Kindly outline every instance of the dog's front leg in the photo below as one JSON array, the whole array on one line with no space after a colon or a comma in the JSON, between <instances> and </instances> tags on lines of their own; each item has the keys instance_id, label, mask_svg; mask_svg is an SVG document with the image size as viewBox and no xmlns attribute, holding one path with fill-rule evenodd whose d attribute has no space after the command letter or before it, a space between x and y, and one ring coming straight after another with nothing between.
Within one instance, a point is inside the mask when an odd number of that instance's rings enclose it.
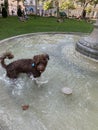
<instances>
[{"instance_id":1,"label":"dog's front leg","mask_svg":"<svg viewBox=\"0 0 98 130\"><path fill-rule=\"evenodd\" d=\"M31 77L32 73L27 73L27 75L30 79Z\"/></svg>"},{"instance_id":2,"label":"dog's front leg","mask_svg":"<svg viewBox=\"0 0 98 130\"><path fill-rule=\"evenodd\" d=\"M27 74L30 79L35 80L37 78L33 78L35 77L31 74L33 73L29 73Z\"/></svg>"},{"instance_id":3,"label":"dog's front leg","mask_svg":"<svg viewBox=\"0 0 98 130\"><path fill-rule=\"evenodd\" d=\"M33 75L30 75L30 77L34 82L37 86L38 85L39 88L40 86L41 85L37 83L38 78L34 78Z\"/></svg>"}]
</instances>

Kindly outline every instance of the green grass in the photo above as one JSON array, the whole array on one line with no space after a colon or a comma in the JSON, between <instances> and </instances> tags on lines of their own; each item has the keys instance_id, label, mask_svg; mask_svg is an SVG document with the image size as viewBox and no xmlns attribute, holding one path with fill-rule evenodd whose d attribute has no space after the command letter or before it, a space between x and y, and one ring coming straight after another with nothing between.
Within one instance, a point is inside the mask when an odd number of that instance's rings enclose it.
<instances>
[{"instance_id":1,"label":"green grass","mask_svg":"<svg viewBox=\"0 0 98 130\"><path fill-rule=\"evenodd\" d=\"M34 18L33 16L29 18L30 19L24 22L19 21L16 15L15 17L14 17L2 18L1 16L0 21L0 40L2 40L2 39L18 35L23 34L29 33L42 32L75 32L90 33L93 29L93 25L89 23L88 23L85 21L79 21L72 19L64 19L66 20L62 23L58 23L56 20L56 18L52 17L38 17Z\"/></svg>"}]
</instances>

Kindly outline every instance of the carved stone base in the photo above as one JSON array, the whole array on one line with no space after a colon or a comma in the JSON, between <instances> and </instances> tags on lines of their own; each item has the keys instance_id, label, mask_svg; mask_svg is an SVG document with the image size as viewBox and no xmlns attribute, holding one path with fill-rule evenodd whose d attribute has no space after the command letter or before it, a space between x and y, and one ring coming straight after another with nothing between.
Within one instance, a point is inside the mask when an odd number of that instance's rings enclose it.
<instances>
[{"instance_id":1,"label":"carved stone base","mask_svg":"<svg viewBox=\"0 0 98 130\"><path fill-rule=\"evenodd\" d=\"M88 46L84 45L84 41L83 43L80 41L79 40L76 44L75 48L78 52L82 53L82 54L95 59L98 60L98 50L95 49Z\"/></svg>"},{"instance_id":2,"label":"carved stone base","mask_svg":"<svg viewBox=\"0 0 98 130\"><path fill-rule=\"evenodd\" d=\"M94 29L92 33L87 37L84 37L79 40L76 44L75 48L78 52L82 53L82 54L95 59L98 60L98 20L96 20L96 23L94 25Z\"/></svg>"}]
</instances>

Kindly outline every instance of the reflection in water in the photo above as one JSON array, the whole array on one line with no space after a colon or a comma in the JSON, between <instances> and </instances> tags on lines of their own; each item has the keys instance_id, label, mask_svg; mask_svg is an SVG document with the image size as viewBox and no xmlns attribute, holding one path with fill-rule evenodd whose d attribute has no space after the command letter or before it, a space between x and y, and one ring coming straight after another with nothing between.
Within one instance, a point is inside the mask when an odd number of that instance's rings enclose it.
<instances>
[{"instance_id":1,"label":"reflection in water","mask_svg":"<svg viewBox=\"0 0 98 130\"><path fill-rule=\"evenodd\" d=\"M44 52L48 53L50 55L50 59L45 72L43 74L44 79L49 81L47 83L43 84L39 87L35 82L28 78L26 74L21 74L17 80L13 81L9 79L5 76L5 71L0 65L0 123L2 122L2 127L6 125L10 130L57 130L98 130L98 71L98 63L84 57L76 52L74 48L76 41L80 38L77 36L61 34L54 34L50 35L46 34L44 35L38 35L16 38L18 39L13 39L9 41L5 41L0 47L0 55L5 51L12 51L15 57L13 60L24 58L30 58L37 54ZM62 87L67 87L72 89L73 91L72 95L64 95L61 91ZM29 103L29 110L23 111L21 106ZM6 60L7 63L11 62L11 60Z\"/></svg>"}]
</instances>

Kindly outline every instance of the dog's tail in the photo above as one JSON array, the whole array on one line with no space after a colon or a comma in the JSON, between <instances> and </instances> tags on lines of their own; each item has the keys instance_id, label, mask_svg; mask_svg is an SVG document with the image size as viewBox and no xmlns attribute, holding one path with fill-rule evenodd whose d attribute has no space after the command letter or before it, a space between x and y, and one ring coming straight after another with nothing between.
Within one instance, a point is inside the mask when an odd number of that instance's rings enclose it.
<instances>
[{"instance_id":1,"label":"dog's tail","mask_svg":"<svg viewBox=\"0 0 98 130\"><path fill-rule=\"evenodd\" d=\"M3 54L0 58L0 60L2 67L6 68L7 64L6 66L5 61L6 58L11 59L14 57L11 52L7 52Z\"/></svg>"}]
</instances>

